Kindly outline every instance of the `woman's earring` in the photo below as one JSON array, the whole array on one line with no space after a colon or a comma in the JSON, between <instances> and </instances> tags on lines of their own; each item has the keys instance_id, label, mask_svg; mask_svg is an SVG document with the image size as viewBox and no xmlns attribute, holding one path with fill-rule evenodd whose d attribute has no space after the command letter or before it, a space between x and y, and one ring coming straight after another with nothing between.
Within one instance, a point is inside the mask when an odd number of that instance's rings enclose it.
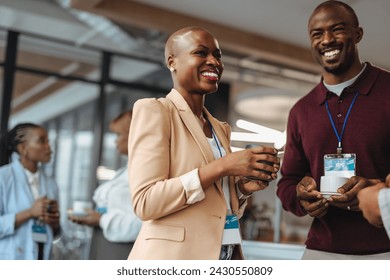
<instances>
[{"instance_id":1,"label":"woman's earring","mask_svg":"<svg viewBox=\"0 0 390 280\"><path fill-rule=\"evenodd\" d=\"M175 68L174 67L170 67L169 69L172 74L175 70Z\"/></svg>"}]
</instances>

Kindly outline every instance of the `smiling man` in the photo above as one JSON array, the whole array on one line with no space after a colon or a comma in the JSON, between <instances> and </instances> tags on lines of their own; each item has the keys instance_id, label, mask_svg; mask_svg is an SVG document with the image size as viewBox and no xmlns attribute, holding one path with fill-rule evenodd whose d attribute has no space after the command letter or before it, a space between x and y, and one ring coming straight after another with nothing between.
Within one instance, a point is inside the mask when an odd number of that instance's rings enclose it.
<instances>
[{"instance_id":1,"label":"smiling man","mask_svg":"<svg viewBox=\"0 0 390 280\"><path fill-rule=\"evenodd\" d=\"M390 259L390 242L384 229L372 226L365 220L358 206L357 194L362 188L372 187L374 181L365 178L375 178L383 180L390 171L390 109L390 73L367 62L362 64L358 52L358 43L363 39L363 30L353 9L348 5L339 1L326 1L315 8L308 22L308 31L313 55L323 70L321 82L305 96L294 105L290 112L287 130L287 141L283 165L281 169L282 177L278 184L277 193L285 209L299 216L309 215L314 217L306 242L307 247L303 259ZM349 164L346 170L352 174L344 185L340 186L335 194L326 199L320 192L320 176L345 176L345 173L326 170L332 160Z\"/></svg>"},{"instance_id":2,"label":"smiling man","mask_svg":"<svg viewBox=\"0 0 390 280\"><path fill-rule=\"evenodd\" d=\"M314 57L324 70L323 75L325 81L330 84L336 84L350 79L356 76L362 70L363 66L359 58L357 45L361 40L363 36L363 29L359 26L359 22L353 10L347 6L332 3L332 4L327 3L317 8L309 19L308 29L312 52ZM326 8L332 6L332 9Z\"/></svg>"}]
</instances>

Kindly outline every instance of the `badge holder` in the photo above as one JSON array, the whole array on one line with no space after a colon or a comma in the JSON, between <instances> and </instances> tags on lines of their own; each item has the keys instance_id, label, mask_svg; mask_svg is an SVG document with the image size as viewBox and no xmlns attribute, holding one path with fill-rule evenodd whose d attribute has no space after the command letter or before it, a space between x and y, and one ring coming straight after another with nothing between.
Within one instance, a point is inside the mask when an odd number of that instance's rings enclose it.
<instances>
[{"instance_id":1,"label":"badge holder","mask_svg":"<svg viewBox=\"0 0 390 280\"><path fill-rule=\"evenodd\" d=\"M326 176L341 177L345 177L349 178L356 175L356 154L351 153L343 154L328 154L324 156L324 175Z\"/></svg>"},{"instance_id":2,"label":"badge holder","mask_svg":"<svg viewBox=\"0 0 390 280\"><path fill-rule=\"evenodd\" d=\"M95 210L101 214L102 214L102 215L107 213L107 207L103 206L99 206L98 208L97 206Z\"/></svg>"},{"instance_id":3,"label":"badge holder","mask_svg":"<svg viewBox=\"0 0 390 280\"><path fill-rule=\"evenodd\" d=\"M222 241L222 245L241 244L242 240L239 228L239 221L237 215L228 213L226 217L225 224Z\"/></svg>"},{"instance_id":4,"label":"badge holder","mask_svg":"<svg viewBox=\"0 0 390 280\"><path fill-rule=\"evenodd\" d=\"M46 227L45 223L42 222L38 220L34 219L34 221L32 227L32 237L35 242L44 243L46 243L48 239L47 234Z\"/></svg>"}]
</instances>

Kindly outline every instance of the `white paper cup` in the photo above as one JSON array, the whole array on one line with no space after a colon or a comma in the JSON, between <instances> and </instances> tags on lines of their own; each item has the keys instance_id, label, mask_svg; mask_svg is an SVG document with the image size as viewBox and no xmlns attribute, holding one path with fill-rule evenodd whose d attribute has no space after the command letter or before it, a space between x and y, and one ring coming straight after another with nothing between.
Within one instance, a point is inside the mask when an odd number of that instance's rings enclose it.
<instances>
[{"instance_id":1,"label":"white paper cup","mask_svg":"<svg viewBox=\"0 0 390 280\"><path fill-rule=\"evenodd\" d=\"M320 192L322 193L324 197L328 197L331 195L340 195L337 191L337 189L341 187L349 178L345 177L325 176L321 176L320 188Z\"/></svg>"},{"instance_id":2,"label":"white paper cup","mask_svg":"<svg viewBox=\"0 0 390 280\"><path fill-rule=\"evenodd\" d=\"M86 201L74 201L73 204L73 209L72 214L75 215L86 215L87 213L85 209L92 209L92 202Z\"/></svg>"}]
</instances>

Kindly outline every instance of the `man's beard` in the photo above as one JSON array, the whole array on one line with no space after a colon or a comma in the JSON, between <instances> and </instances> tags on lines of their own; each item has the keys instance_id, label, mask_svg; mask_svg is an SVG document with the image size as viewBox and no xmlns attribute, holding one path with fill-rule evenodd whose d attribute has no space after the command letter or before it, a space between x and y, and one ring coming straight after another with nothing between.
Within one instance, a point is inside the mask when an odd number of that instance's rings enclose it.
<instances>
[{"instance_id":1,"label":"man's beard","mask_svg":"<svg viewBox=\"0 0 390 280\"><path fill-rule=\"evenodd\" d=\"M324 66L324 69L325 71L334 75L341 75L348 71L348 70L352 64L351 62L347 63L343 63L338 65L339 66L333 67Z\"/></svg>"}]
</instances>

